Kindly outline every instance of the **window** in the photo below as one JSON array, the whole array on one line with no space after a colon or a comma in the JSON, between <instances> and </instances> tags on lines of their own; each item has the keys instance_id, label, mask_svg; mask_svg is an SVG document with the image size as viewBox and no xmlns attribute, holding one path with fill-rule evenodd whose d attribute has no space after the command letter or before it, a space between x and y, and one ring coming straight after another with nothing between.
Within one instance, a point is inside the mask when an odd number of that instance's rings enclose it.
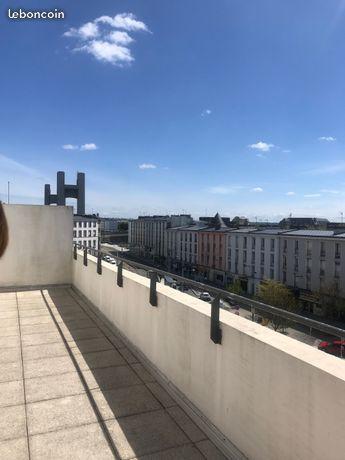
<instances>
[{"instance_id":1,"label":"window","mask_svg":"<svg viewBox=\"0 0 345 460\"><path fill-rule=\"evenodd\" d=\"M262 265L260 268L260 277L263 278L264 276L264 268Z\"/></svg>"},{"instance_id":2,"label":"window","mask_svg":"<svg viewBox=\"0 0 345 460\"><path fill-rule=\"evenodd\" d=\"M251 257L251 262L254 266L255 262L255 252L252 252Z\"/></svg>"},{"instance_id":3,"label":"window","mask_svg":"<svg viewBox=\"0 0 345 460\"><path fill-rule=\"evenodd\" d=\"M340 258L340 245L341 244L337 243L335 245L335 258Z\"/></svg>"},{"instance_id":4,"label":"window","mask_svg":"<svg viewBox=\"0 0 345 460\"><path fill-rule=\"evenodd\" d=\"M270 241L270 250L273 251L274 251L275 247L275 241L276 240L272 239Z\"/></svg>"},{"instance_id":5,"label":"window","mask_svg":"<svg viewBox=\"0 0 345 460\"><path fill-rule=\"evenodd\" d=\"M235 247L238 248L238 236L236 236L235 239Z\"/></svg>"},{"instance_id":6,"label":"window","mask_svg":"<svg viewBox=\"0 0 345 460\"><path fill-rule=\"evenodd\" d=\"M298 259L299 258L295 257L295 261L294 268L295 272L298 272L299 267L298 260Z\"/></svg>"},{"instance_id":7,"label":"window","mask_svg":"<svg viewBox=\"0 0 345 460\"><path fill-rule=\"evenodd\" d=\"M283 268L286 269L287 264L287 260L286 255L283 255Z\"/></svg>"},{"instance_id":8,"label":"window","mask_svg":"<svg viewBox=\"0 0 345 460\"><path fill-rule=\"evenodd\" d=\"M238 263L239 253L238 249L236 249L235 256L235 262Z\"/></svg>"},{"instance_id":9,"label":"window","mask_svg":"<svg viewBox=\"0 0 345 460\"><path fill-rule=\"evenodd\" d=\"M307 260L306 272L310 274L311 272L312 264L312 260L313 259L309 258Z\"/></svg>"},{"instance_id":10,"label":"window","mask_svg":"<svg viewBox=\"0 0 345 460\"><path fill-rule=\"evenodd\" d=\"M320 276L324 276L325 274L325 260L321 260L320 263Z\"/></svg>"},{"instance_id":11,"label":"window","mask_svg":"<svg viewBox=\"0 0 345 460\"><path fill-rule=\"evenodd\" d=\"M283 271L283 283L286 283L286 271Z\"/></svg>"},{"instance_id":12,"label":"window","mask_svg":"<svg viewBox=\"0 0 345 460\"><path fill-rule=\"evenodd\" d=\"M325 242L321 242L320 249L320 257L325 257Z\"/></svg>"},{"instance_id":13,"label":"window","mask_svg":"<svg viewBox=\"0 0 345 460\"><path fill-rule=\"evenodd\" d=\"M285 238L283 245L283 251L286 252L287 250L287 241Z\"/></svg>"},{"instance_id":14,"label":"window","mask_svg":"<svg viewBox=\"0 0 345 460\"><path fill-rule=\"evenodd\" d=\"M265 240L263 237L261 240L261 250L265 250Z\"/></svg>"},{"instance_id":15,"label":"window","mask_svg":"<svg viewBox=\"0 0 345 460\"><path fill-rule=\"evenodd\" d=\"M256 244L256 240L254 236L252 239L252 248L254 251Z\"/></svg>"},{"instance_id":16,"label":"window","mask_svg":"<svg viewBox=\"0 0 345 460\"><path fill-rule=\"evenodd\" d=\"M247 261L247 251L244 251L243 254L243 262L246 263Z\"/></svg>"},{"instance_id":17,"label":"window","mask_svg":"<svg viewBox=\"0 0 345 460\"><path fill-rule=\"evenodd\" d=\"M247 237L244 237L243 242L243 248L246 249L247 247Z\"/></svg>"},{"instance_id":18,"label":"window","mask_svg":"<svg viewBox=\"0 0 345 460\"><path fill-rule=\"evenodd\" d=\"M340 264L341 263L337 262L335 264L335 278L339 278L340 276Z\"/></svg>"},{"instance_id":19,"label":"window","mask_svg":"<svg viewBox=\"0 0 345 460\"><path fill-rule=\"evenodd\" d=\"M79 230L78 233L78 237L80 237L81 239L82 235L82 230Z\"/></svg>"},{"instance_id":20,"label":"window","mask_svg":"<svg viewBox=\"0 0 345 460\"><path fill-rule=\"evenodd\" d=\"M312 241L308 240L307 243L307 257L310 257L312 254Z\"/></svg>"},{"instance_id":21,"label":"window","mask_svg":"<svg viewBox=\"0 0 345 460\"><path fill-rule=\"evenodd\" d=\"M270 265L271 267L274 266L274 254L270 254Z\"/></svg>"},{"instance_id":22,"label":"window","mask_svg":"<svg viewBox=\"0 0 345 460\"><path fill-rule=\"evenodd\" d=\"M295 240L294 249L295 247L295 253L298 253L299 245L299 241L297 240Z\"/></svg>"},{"instance_id":23,"label":"window","mask_svg":"<svg viewBox=\"0 0 345 460\"><path fill-rule=\"evenodd\" d=\"M260 261L261 265L263 265L265 261L265 255L262 251Z\"/></svg>"},{"instance_id":24,"label":"window","mask_svg":"<svg viewBox=\"0 0 345 460\"><path fill-rule=\"evenodd\" d=\"M270 269L270 279L274 279L274 269Z\"/></svg>"},{"instance_id":25,"label":"window","mask_svg":"<svg viewBox=\"0 0 345 460\"><path fill-rule=\"evenodd\" d=\"M75 229L73 232L73 235L75 238L77 233Z\"/></svg>"}]
</instances>

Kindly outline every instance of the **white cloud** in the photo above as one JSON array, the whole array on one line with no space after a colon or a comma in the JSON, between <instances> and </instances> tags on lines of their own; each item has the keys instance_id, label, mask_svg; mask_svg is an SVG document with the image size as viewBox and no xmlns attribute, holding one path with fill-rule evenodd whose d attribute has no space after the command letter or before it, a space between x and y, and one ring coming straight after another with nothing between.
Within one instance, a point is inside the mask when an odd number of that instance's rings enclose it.
<instances>
[{"instance_id":1,"label":"white cloud","mask_svg":"<svg viewBox=\"0 0 345 460\"><path fill-rule=\"evenodd\" d=\"M259 150L263 152L269 152L272 147L273 149L274 145L274 144L264 142L260 141L254 144L250 144L248 147L252 149Z\"/></svg>"},{"instance_id":2,"label":"white cloud","mask_svg":"<svg viewBox=\"0 0 345 460\"><path fill-rule=\"evenodd\" d=\"M62 148L65 150L78 150L79 148L79 146L77 145L69 144L65 144L61 146L63 147Z\"/></svg>"},{"instance_id":3,"label":"white cloud","mask_svg":"<svg viewBox=\"0 0 345 460\"><path fill-rule=\"evenodd\" d=\"M203 111L202 109L201 116L204 117L211 115L212 111L209 109L204 109Z\"/></svg>"},{"instance_id":4,"label":"white cloud","mask_svg":"<svg viewBox=\"0 0 345 460\"><path fill-rule=\"evenodd\" d=\"M208 191L213 194L227 195L228 194L234 194L240 190L241 190L245 187L238 185L230 186L226 186L221 185L217 186L214 186L209 188Z\"/></svg>"},{"instance_id":5,"label":"white cloud","mask_svg":"<svg viewBox=\"0 0 345 460\"><path fill-rule=\"evenodd\" d=\"M114 43L121 45L127 45L133 42L134 40L127 32L121 31L113 31L107 36L108 40Z\"/></svg>"},{"instance_id":6,"label":"white cloud","mask_svg":"<svg viewBox=\"0 0 345 460\"><path fill-rule=\"evenodd\" d=\"M329 189L322 189L320 190L322 193L335 194L339 194L340 192L339 190Z\"/></svg>"},{"instance_id":7,"label":"white cloud","mask_svg":"<svg viewBox=\"0 0 345 460\"><path fill-rule=\"evenodd\" d=\"M77 39L78 43L73 51L89 53L97 60L115 65L120 67L131 64L134 60L130 47L134 40L126 31L138 32L142 31L146 32L150 32L145 23L138 21L134 15L130 13L123 13L113 17L107 16L102 16L77 28L72 28L63 34L65 37Z\"/></svg>"},{"instance_id":8,"label":"white cloud","mask_svg":"<svg viewBox=\"0 0 345 460\"><path fill-rule=\"evenodd\" d=\"M105 41L97 40L93 40L79 49L79 51L84 51L94 56L98 60L120 66L124 64L128 64L134 61L134 59L129 48Z\"/></svg>"},{"instance_id":9,"label":"white cloud","mask_svg":"<svg viewBox=\"0 0 345 460\"><path fill-rule=\"evenodd\" d=\"M99 34L99 30L97 24L96 24L92 22L88 22L79 28L78 29L74 28L69 29L69 31L65 32L64 36L69 37L73 37L85 40L97 37Z\"/></svg>"},{"instance_id":10,"label":"white cloud","mask_svg":"<svg viewBox=\"0 0 345 460\"><path fill-rule=\"evenodd\" d=\"M297 194L296 193L292 191L290 191L286 192L287 197L288 196L292 196Z\"/></svg>"},{"instance_id":11,"label":"white cloud","mask_svg":"<svg viewBox=\"0 0 345 460\"><path fill-rule=\"evenodd\" d=\"M145 23L137 20L134 14L130 13L121 13L123 14L118 14L113 17L107 16L101 16L94 21L97 23L104 23L109 25L114 28L123 29L129 31L144 31L149 32L149 30Z\"/></svg>"},{"instance_id":12,"label":"white cloud","mask_svg":"<svg viewBox=\"0 0 345 460\"><path fill-rule=\"evenodd\" d=\"M305 194L304 197L307 198L316 198L321 196L321 194L319 193L316 193L312 194Z\"/></svg>"},{"instance_id":13,"label":"white cloud","mask_svg":"<svg viewBox=\"0 0 345 460\"><path fill-rule=\"evenodd\" d=\"M288 149L285 149L281 151L284 153L289 153L292 151Z\"/></svg>"},{"instance_id":14,"label":"white cloud","mask_svg":"<svg viewBox=\"0 0 345 460\"><path fill-rule=\"evenodd\" d=\"M253 192L259 193L263 192L263 188L259 187L255 187L250 190Z\"/></svg>"},{"instance_id":15,"label":"white cloud","mask_svg":"<svg viewBox=\"0 0 345 460\"><path fill-rule=\"evenodd\" d=\"M139 169L143 170L152 169L156 169L157 167L156 165L149 163L143 163L143 164L138 165Z\"/></svg>"},{"instance_id":16,"label":"white cloud","mask_svg":"<svg viewBox=\"0 0 345 460\"><path fill-rule=\"evenodd\" d=\"M98 146L94 143L87 143L82 145L81 144L80 150L82 151L86 151L97 150L98 148Z\"/></svg>"},{"instance_id":17,"label":"white cloud","mask_svg":"<svg viewBox=\"0 0 345 460\"><path fill-rule=\"evenodd\" d=\"M332 142L336 141L336 138L331 136L322 136L318 138L319 141L323 141Z\"/></svg>"}]
</instances>

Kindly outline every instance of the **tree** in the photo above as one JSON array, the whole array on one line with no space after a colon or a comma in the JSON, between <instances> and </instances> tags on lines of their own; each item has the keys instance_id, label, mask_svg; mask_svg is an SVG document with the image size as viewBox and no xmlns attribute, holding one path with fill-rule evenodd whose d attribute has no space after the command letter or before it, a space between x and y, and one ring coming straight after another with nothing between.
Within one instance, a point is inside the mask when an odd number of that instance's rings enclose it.
<instances>
[{"instance_id":1,"label":"tree","mask_svg":"<svg viewBox=\"0 0 345 460\"><path fill-rule=\"evenodd\" d=\"M340 295L339 286L335 283L331 283L320 290L319 294L319 298L320 304L323 310L325 317L333 319L343 319L345 311L345 299L341 298Z\"/></svg>"},{"instance_id":2,"label":"tree","mask_svg":"<svg viewBox=\"0 0 345 460\"><path fill-rule=\"evenodd\" d=\"M119 222L118 227L118 232L127 232L128 230L128 222Z\"/></svg>"},{"instance_id":3,"label":"tree","mask_svg":"<svg viewBox=\"0 0 345 460\"><path fill-rule=\"evenodd\" d=\"M260 284L258 297L261 302L289 311L294 312L297 308L297 304L296 299L292 291L283 284L279 282L272 280L266 280ZM276 315L270 314L265 313L265 317L270 320L271 325L275 331L285 332L285 331L289 324L288 320Z\"/></svg>"},{"instance_id":4,"label":"tree","mask_svg":"<svg viewBox=\"0 0 345 460\"><path fill-rule=\"evenodd\" d=\"M227 289L228 291L235 294L240 295L242 294L242 288L241 283L239 279L237 279L227 287Z\"/></svg>"}]
</instances>

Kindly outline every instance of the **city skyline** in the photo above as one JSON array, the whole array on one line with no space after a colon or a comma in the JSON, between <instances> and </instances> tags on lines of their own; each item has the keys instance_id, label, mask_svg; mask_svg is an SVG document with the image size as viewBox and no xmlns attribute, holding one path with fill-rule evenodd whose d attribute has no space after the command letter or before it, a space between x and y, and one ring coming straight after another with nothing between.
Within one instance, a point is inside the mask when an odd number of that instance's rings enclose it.
<instances>
[{"instance_id":1,"label":"city skyline","mask_svg":"<svg viewBox=\"0 0 345 460\"><path fill-rule=\"evenodd\" d=\"M342 122L343 116L344 72L340 63L344 56L344 1L337 1L330 5L317 0L312 8L294 0L288 3L268 1L239 3L224 1L198 3L198 10L190 0L179 4L134 1L104 2L100 5L86 4L83 9L64 0L58 6L66 12L66 19L61 21L9 21L2 16L0 33L7 38L0 43L4 72L1 92L0 199L7 199L7 181L11 181L11 201L21 203L43 203L43 185L54 181L56 170L66 170L66 181L71 181L78 170L87 173L86 193L87 211L96 211L109 216L135 217L140 214L168 214L186 211L194 216L219 213L226 216L244 215L252 219L277 221L291 213L296 216L321 216L340 221L345 196L344 159L345 134ZM34 7L34 1L27 1L25 8Z\"/></svg>"}]
</instances>

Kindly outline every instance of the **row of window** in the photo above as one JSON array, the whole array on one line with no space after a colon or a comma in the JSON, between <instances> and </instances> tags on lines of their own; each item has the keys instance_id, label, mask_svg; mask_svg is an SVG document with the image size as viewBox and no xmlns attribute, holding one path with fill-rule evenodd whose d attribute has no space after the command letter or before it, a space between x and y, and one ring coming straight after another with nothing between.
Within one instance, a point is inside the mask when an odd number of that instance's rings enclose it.
<instances>
[{"instance_id":1,"label":"row of window","mask_svg":"<svg viewBox=\"0 0 345 460\"><path fill-rule=\"evenodd\" d=\"M260 241L260 247L264 252L266 245L266 238L261 238ZM272 238L268 241L270 241L270 250L272 253L275 249L275 240L276 239ZM254 250L256 249L256 237L251 237L251 249ZM243 237L243 249L247 249L248 247L248 237ZM239 249L239 239L238 235L236 236L235 237L235 247Z\"/></svg>"},{"instance_id":2,"label":"row of window","mask_svg":"<svg viewBox=\"0 0 345 460\"><path fill-rule=\"evenodd\" d=\"M96 237L97 235L97 231L95 230L77 230L79 231L74 230L73 233L73 237L76 238L78 234L79 239L80 238L84 237Z\"/></svg>"},{"instance_id":3,"label":"row of window","mask_svg":"<svg viewBox=\"0 0 345 460\"><path fill-rule=\"evenodd\" d=\"M326 257L326 244L323 240L320 243L320 257ZM309 257L312 255L312 250L313 242L309 240L307 240L306 245L306 252ZM341 251L340 248L340 243L335 243L335 258L340 258ZM299 249L299 240L295 240L294 243L294 250L296 254L298 253ZM287 253L287 241L285 238L283 245L283 251Z\"/></svg>"},{"instance_id":4,"label":"row of window","mask_svg":"<svg viewBox=\"0 0 345 460\"><path fill-rule=\"evenodd\" d=\"M97 226L97 222L95 221L79 221L75 222L75 227L81 227L85 228L90 227L95 227Z\"/></svg>"}]
</instances>

